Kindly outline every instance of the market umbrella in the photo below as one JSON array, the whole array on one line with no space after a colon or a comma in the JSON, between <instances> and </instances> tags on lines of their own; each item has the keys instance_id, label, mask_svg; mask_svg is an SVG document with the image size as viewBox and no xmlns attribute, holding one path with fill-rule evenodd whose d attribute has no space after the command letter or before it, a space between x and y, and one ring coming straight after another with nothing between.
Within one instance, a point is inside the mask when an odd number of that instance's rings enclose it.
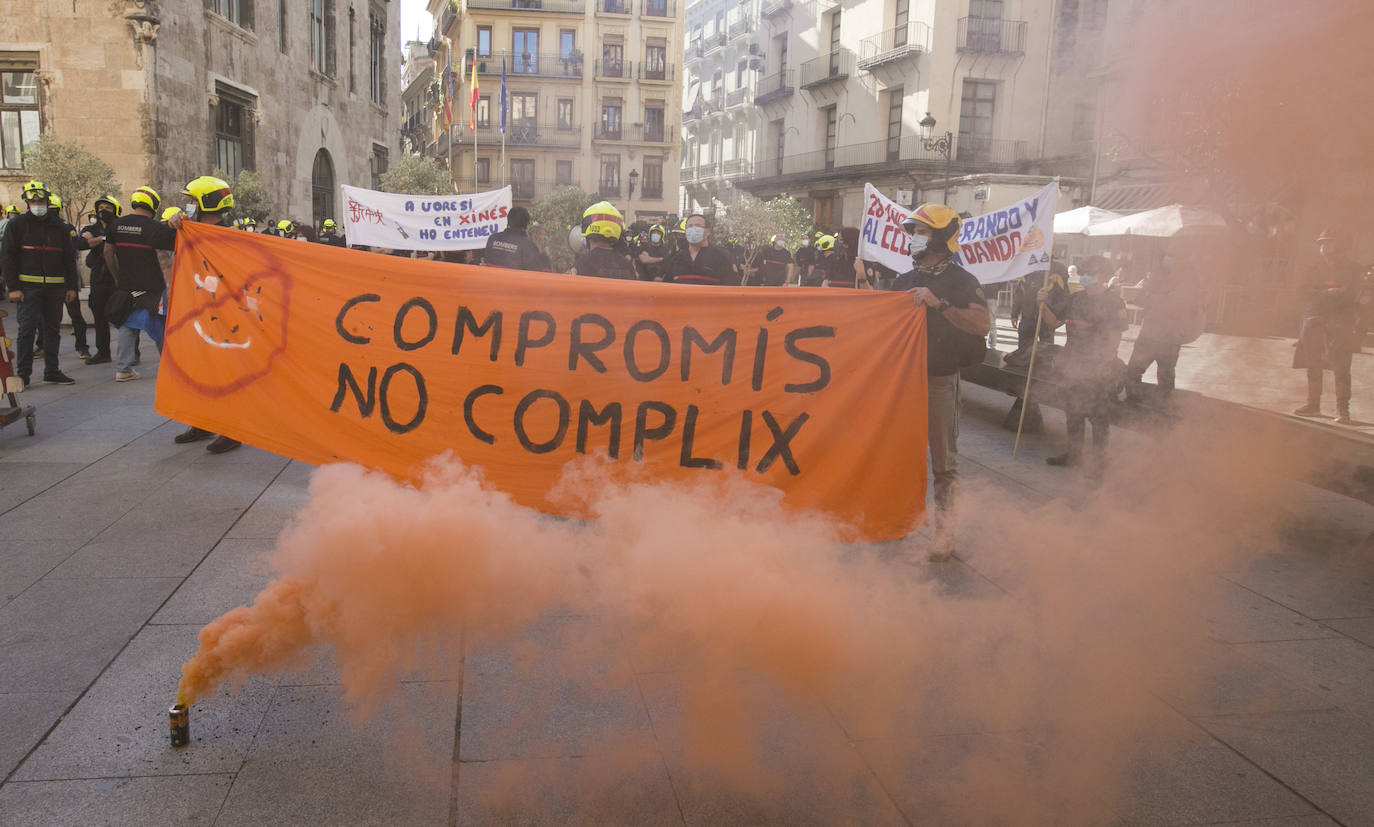
<instances>
[{"instance_id":1,"label":"market umbrella","mask_svg":"<svg viewBox=\"0 0 1374 827\"><path fill-rule=\"evenodd\" d=\"M1089 228L1110 220L1121 218L1121 214L1096 207L1085 206L1056 214L1054 218L1054 234L1081 234L1086 232Z\"/></svg>"}]
</instances>

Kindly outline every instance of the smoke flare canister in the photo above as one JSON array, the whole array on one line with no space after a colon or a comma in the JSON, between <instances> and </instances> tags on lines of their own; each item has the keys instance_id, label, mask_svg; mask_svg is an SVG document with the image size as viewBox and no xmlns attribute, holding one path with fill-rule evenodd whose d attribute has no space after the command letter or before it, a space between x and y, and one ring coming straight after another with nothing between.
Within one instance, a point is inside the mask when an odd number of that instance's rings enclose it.
<instances>
[{"instance_id":1,"label":"smoke flare canister","mask_svg":"<svg viewBox=\"0 0 1374 827\"><path fill-rule=\"evenodd\" d=\"M189 708L184 704L177 704L170 708L169 712L170 730L171 747L183 747L189 744Z\"/></svg>"}]
</instances>

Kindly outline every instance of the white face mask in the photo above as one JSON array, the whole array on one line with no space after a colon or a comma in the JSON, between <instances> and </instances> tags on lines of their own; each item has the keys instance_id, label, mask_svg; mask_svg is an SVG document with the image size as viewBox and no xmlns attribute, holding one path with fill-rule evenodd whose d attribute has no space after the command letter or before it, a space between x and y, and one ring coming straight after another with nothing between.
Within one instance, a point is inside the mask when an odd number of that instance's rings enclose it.
<instances>
[{"instance_id":1,"label":"white face mask","mask_svg":"<svg viewBox=\"0 0 1374 827\"><path fill-rule=\"evenodd\" d=\"M689 244L700 244L705 240L706 234L706 228L694 226L686 228L685 234L686 240Z\"/></svg>"},{"instance_id":2,"label":"white face mask","mask_svg":"<svg viewBox=\"0 0 1374 827\"><path fill-rule=\"evenodd\" d=\"M910 244L910 256L914 259L929 251L930 247L931 237L912 234Z\"/></svg>"},{"instance_id":3,"label":"white face mask","mask_svg":"<svg viewBox=\"0 0 1374 827\"><path fill-rule=\"evenodd\" d=\"M30 207L30 211L34 216L42 218L48 214L49 209L49 205L45 204L32 204Z\"/></svg>"},{"instance_id":4,"label":"white face mask","mask_svg":"<svg viewBox=\"0 0 1374 827\"><path fill-rule=\"evenodd\" d=\"M659 233L654 233L650 235L650 239L651 243L657 244L661 242L662 237Z\"/></svg>"},{"instance_id":5,"label":"white face mask","mask_svg":"<svg viewBox=\"0 0 1374 827\"><path fill-rule=\"evenodd\" d=\"M302 236L296 236L295 239L297 241L305 242L309 240L306 237Z\"/></svg>"}]
</instances>

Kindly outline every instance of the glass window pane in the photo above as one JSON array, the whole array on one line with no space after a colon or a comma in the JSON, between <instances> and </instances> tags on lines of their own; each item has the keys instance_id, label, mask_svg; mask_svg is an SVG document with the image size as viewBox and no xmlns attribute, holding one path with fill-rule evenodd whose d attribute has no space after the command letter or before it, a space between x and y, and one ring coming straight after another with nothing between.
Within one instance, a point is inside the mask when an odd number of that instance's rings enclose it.
<instances>
[{"instance_id":1,"label":"glass window pane","mask_svg":"<svg viewBox=\"0 0 1374 827\"><path fill-rule=\"evenodd\" d=\"M3 166L7 168L16 169L20 167L20 129L18 113L11 111L0 112L0 148L3 152Z\"/></svg>"},{"instance_id":2,"label":"glass window pane","mask_svg":"<svg viewBox=\"0 0 1374 827\"><path fill-rule=\"evenodd\" d=\"M5 103L14 104L37 104L37 88L34 73L29 71L23 72L3 72L3 99Z\"/></svg>"},{"instance_id":3,"label":"glass window pane","mask_svg":"<svg viewBox=\"0 0 1374 827\"><path fill-rule=\"evenodd\" d=\"M21 125L21 150L30 143L38 139L40 135L39 114L37 110L24 110L19 113Z\"/></svg>"}]
</instances>

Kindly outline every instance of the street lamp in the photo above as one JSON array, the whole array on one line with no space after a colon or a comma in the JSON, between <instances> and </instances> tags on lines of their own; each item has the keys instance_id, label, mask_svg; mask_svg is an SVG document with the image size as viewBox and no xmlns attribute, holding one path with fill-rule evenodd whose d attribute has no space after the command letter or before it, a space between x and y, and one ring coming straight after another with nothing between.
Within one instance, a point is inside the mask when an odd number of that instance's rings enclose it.
<instances>
[{"instance_id":1,"label":"street lamp","mask_svg":"<svg viewBox=\"0 0 1374 827\"><path fill-rule=\"evenodd\" d=\"M928 111L919 123L922 131L922 142L926 152L935 152L941 154L945 160L944 203L948 205L950 190L950 167L952 158L953 140L952 132L948 131L937 137L932 137L937 121Z\"/></svg>"},{"instance_id":2,"label":"street lamp","mask_svg":"<svg viewBox=\"0 0 1374 827\"><path fill-rule=\"evenodd\" d=\"M629 199L632 199L640 174L638 170L631 170L628 177L629 183Z\"/></svg>"}]
</instances>

